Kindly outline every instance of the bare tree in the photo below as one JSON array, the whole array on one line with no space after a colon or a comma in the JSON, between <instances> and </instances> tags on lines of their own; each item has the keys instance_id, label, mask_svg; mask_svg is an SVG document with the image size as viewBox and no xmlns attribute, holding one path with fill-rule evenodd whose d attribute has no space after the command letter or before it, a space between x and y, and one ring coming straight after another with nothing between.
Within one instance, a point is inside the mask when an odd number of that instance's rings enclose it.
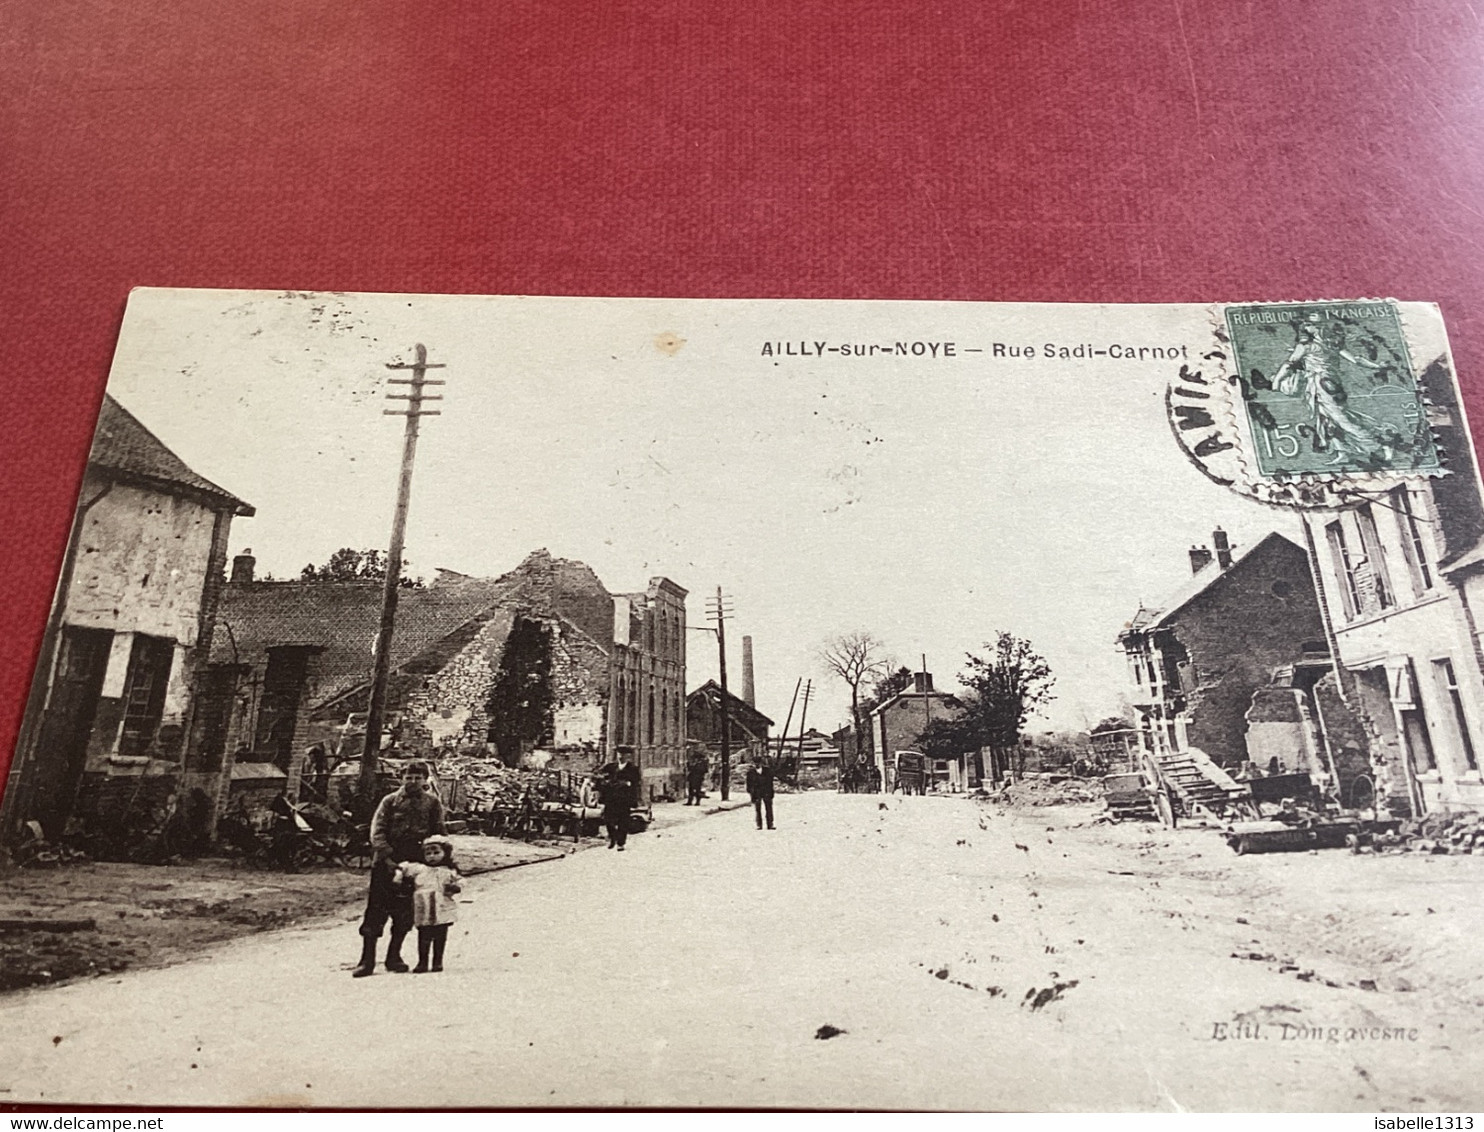
<instances>
[{"instance_id":1,"label":"bare tree","mask_svg":"<svg viewBox=\"0 0 1484 1132\"><path fill-rule=\"evenodd\" d=\"M860 693L862 685L886 674L891 667L884 644L870 632L857 631L832 637L820 647L818 655L820 662L826 671L841 678L850 688L852 716L855 744L854 762L859 762L862 754L863 734Z\"/></svg>"}]
</instances>

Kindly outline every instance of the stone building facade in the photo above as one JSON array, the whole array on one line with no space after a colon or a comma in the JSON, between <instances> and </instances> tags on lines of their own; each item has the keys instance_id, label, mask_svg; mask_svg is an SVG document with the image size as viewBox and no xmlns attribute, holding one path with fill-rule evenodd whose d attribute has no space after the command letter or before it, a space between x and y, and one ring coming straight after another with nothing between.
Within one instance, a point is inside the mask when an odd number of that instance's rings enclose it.
<instances>
[{"instance_id":1,"label":"stone building facade","mask_svg":"<svg viewBox=\"0 0 1484 1132\"><path fill-rule=\"evenodd\" d=\"M1440 361L1422 373L1432 430L1449 455L1449 475L1380 481L1346 510L1306 512L1305 521L1341 670L1353 679L1369 738L1371 770L1379 803L1400 815L1484 807L1484 784L1480 771L1484 750L1484 654L1480 641L1481 615L1484 611L1484 511L1471 441L1447 368Z\"/></svg>"},{"instance_id":2,"label":"stone building facade","mask_svg":"<svg viewBox=\"0 0 1484 1132\"><path fill-rule=\"evenodd\" d=\"M616 595L613 606L613 645L610 702L607 724L609 749L621 744L633 746L646 787L652 796L673 796L680 792L684 769L686 732L685 693L686 637L686 590L666 578L653 578L645 592Z\"/></svg>"}]
</instances>

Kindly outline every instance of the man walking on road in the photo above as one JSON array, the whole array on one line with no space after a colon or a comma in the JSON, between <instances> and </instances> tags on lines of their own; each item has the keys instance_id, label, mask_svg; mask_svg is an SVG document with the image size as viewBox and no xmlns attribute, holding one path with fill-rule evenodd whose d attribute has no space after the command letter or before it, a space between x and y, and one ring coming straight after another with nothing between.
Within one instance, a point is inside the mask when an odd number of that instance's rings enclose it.
<instances>
[{"instance_id":1,"label":"man walking on road","mask_svg":"<svg viewBox=\"0 0 1484 1132\"><path fill-rule=\"evenodd\" d=\"M357 978L374 974L377 942L389 919L391 923L391 934L385 961L386 970L401 974L409 970L400 953L403 941L413 925L412 893L395 883L394 876L399 863L422 860L422 840L434 834L446 834L442 802L428 788L430 769L426 762L414 759L403 768L401 788L383 798L375 811L370 828L373 861L366 907L360 931L363 940L361 958L352 973Z\"/></svg>"},{"instance_id":2,"label":"man walking on road","mask_svg":"<svg viewBox=\"0 0 1484 1132\"><path fill-rule=\"evenodd\" d=\"M766 810L766 827L770 830L774 829L773 801L774 797L774 769L764 756L759 761L750 765L746 778L746 787L754 807L757 827L760 831L764 826L764 813Z\"/></svg>"},{"instance_id":3,"label":"man walking on road","mask_svg":"<svg viewBox=\"0 0 1484 1132\"><path fill-rule=\"evenodd\" d=\"M703 794L706 776L709 764L705 754L698 750L693 750L690 755L686 771L688 791L686 805L700 805Z\"/></svg>"},{"instance_id":4,"label":"man walking on road","mask_svg":"<svg viewBox=\"0 0 1484 1132\"><path fill-rule=\"evenodd\" d=\"M620 745L617 749L617 762L606 765L602 776L603 818L608 831L609 847L624 851L632 810L638 798L642 777L638 767L633 763L633 747Z\"/></svg>"}]
</instances>

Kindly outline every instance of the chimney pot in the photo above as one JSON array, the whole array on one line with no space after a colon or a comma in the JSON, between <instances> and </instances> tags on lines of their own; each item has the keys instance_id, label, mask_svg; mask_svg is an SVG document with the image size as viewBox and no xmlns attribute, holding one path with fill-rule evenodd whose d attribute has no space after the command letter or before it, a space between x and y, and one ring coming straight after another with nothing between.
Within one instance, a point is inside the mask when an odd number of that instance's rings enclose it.
<instances>
[{"instance_id":1,"label":"chimney pot","mask_svg":"<svg viewBox=\"0 0 1484 1132\"><path fill-rule=\"evenodd\" d=\"M255 560L250 547L233 557L230 581L233 584L248 584L254 582Z\"/></svg>"},{"instance_id":2,"label":"chimney pot","mask_svg":"<svg viewBox=\"0 0 1484 1132\"><path fill-rule=\"evenodd\" d=\"M1230 544L1226 532L1218 526L1212 533L1212 542L1215 552L1218 565L1221 570L1225 570L1231 566L1233 561Z\"/></svg>"}]
</instances>

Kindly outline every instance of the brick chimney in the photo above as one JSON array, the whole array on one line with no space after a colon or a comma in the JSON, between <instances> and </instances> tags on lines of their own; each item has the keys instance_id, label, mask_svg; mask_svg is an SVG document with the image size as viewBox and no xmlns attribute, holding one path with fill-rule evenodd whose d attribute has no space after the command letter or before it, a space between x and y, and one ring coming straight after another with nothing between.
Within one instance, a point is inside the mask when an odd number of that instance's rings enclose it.
<instances>
[{"instance_id":1,"label":"brick chimney","mask_svg":"<svg viewBox=\"0 0 1484 1132\"><path fill-rule=\"evenodd\" d=\"M254 580L255 560L250 547L233 557L230 584L251 584Z\"/></svg>"},{"instance_id":2,"label":"brick chimney","mask_svg":"<svg viewBox=\"0 0 1484 1132\"><path fill-rule=\"evenodd\" d=\"M1214 548L1218 567L1224 571L1232 565L1232 554L1227 534L1222 528L1218 527L1212 533L1212 544Z\"/></svg>"},{"instance_id":3,"label":"brick chimney","mask_svg":"<svg viewBox=\"0 0 1484 1132\"><path fill-rule=\"evenodd\" d=\"M742 639L742 658L743 686L742 699L750 706L755 707L755 686L752 636L744 635Z\"/></svg>"},{"instance_id":4,"label":"brick chimney","mask_svg":"<svg viewBox=\"0 0 1484 1132\"><path fill-rule=\"evenodd\" d=\"M917 672L913 674L914 685L913 689L915 694L923 694L934 692L933 685L932 674L929 672Z\"/></svg>"},{"instance_id":5,"label":"brick chimney","mask_svg":"<svg viewBox=\"0 0 1484 1132\"><path fill-rule=\"evenodd\" d=\"M1189 551L1190 562L1193 574L1198 573L1211 563L1213 558L1212 551L1203 545L1195 545Z\"/></svg>"}]
</instances>

